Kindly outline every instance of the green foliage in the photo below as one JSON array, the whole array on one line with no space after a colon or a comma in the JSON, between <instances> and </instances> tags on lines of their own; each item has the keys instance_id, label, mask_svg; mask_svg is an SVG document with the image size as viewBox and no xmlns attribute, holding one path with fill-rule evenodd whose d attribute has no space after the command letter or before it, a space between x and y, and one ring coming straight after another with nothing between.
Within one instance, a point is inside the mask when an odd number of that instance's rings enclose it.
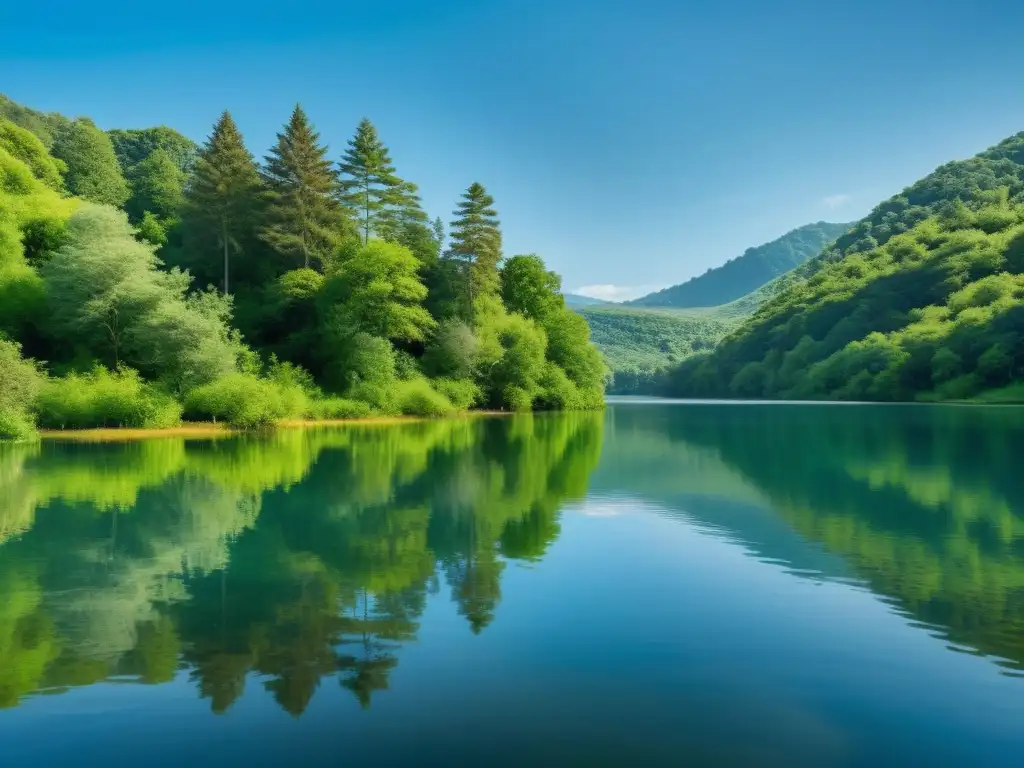
<instances>
[{"instance_id":1,"label":"green foliage","mask_svg":"<svg viewBox=\"0 0 1024 768\"><path fill-rule=\"evenodd\" d=\"M22 341L37 337L37 324L44 321L42 283L29 261L46 258L47 250L59 241L64 220L78 204L76 200L65 199L34 176L26 164L0 147L0 332ZM33 349L31 354L36 355L39 349Z\"/></svg>"},{"instance_id":2,"label":"green foliage","mask_svg":"<svg viewBox=\"0 0 1024 768\"><path fill-rule=\"evenodd\" d=\"M435 334L424 355L424 363L428 373L435 376L461 379L469 377L473 370L474 359L477 351L478 341L471 327L460 320L452 319L443 322Z\"/></svg>"},{"instance_id":3,"label":"green foliage","mask_svg":"<svg viewBox=\"0 0 1024 768\"><path fill-rule=\"evenodd\" d=\"M385 339L362 332L332 338L336 351L336 357L331 361L327 377L333 388L350 394L353 398L367 403L373 408L382 412L394 412L393 397L395 385L398 379L395 348Z\"/></svg>"},{"instance_id":4,"label":"green foliage","mask_svg":"<svg viewBox=\"0 0 1024 768\"><path fill-rule=\"evenodd\" d=\"M239 343L229 329L230 302L209 292L185 296L189 280L186 273L161 271L152 247L136 240L124 214L104 207L87 206L73 216L68 227L68 242L41 268L51 312L50 329L67 346L79 347L116 365L124 363L154 377L165 378L173 387L182 389L234 370L239 352Z\"/></svg>"},{"instance_id":5,"label":"green foliage","mask_svg":"<svg viewBox=\"0 0 1024 768\"><path fill-rule=\"evenodd\" d=\"M143 215L137 227L138 238L152 245L158 247L165 245L168 240L167 226L155 215L150 211L146 210Z\"/></svg>"},{"instance_id":6,"label":"green foliage","mask_svg":"<svg viewBox=\"0 0 1024 768\"><path fill-rule=\"evenodd\" d=\"M741 298L781 275L803 264L820 253L822 249L847 231L852 225L817 222L796 229L771 242L747 249L744 254L683 283L625 303L633 306L686 308L719 306Z\"/></svg>"},{"instance_id":7,"label":"green foliage","mask_svg":"<svg viewBox=\"0 0 1024 768\"><path fill-rule=\"evenodd\" d=\"M307 418L328 420L337 419L356 419L369 416L373 411L367 403L350 399L338 397L322 397L311 402L306 413Z\"/></svg>"},{"instance_id":8,"label":"green foliage","mask_svg":"<svg viewBox=\"0 0 1024 768\"><path fill-rule=\"evenodd\" d=\"M68 168L63 162L49 155L45 146L35 134L6 120L0 120L0 147L15 158L25 163L31 170L34 176L55 191L63 191L62 175Z\"/></svg>"},{"instance_id":9,"label":"green foliage","mask_svg":"<svg viewBox=\"0 0 1024 768\"><path fill-rule=\"evenodd\" d=\"M0 119L8 120L16 125L29 131L39 138L48 151L53 146L55 134L70 121L67 118L57 113L45 113L34 110L14 102L0 93Z\"/></svg>"},{"instance_id":10,"label":"green foliage","mask_svg":"<svg viewBox=\"0 0 1024 768\"><path fill-rule=\"evenodd\" d=\"M408 247L422 264L431 264L437 260L441 237L427 225L427 216L421 207L417 184L402 180L397 174L387 148L380 139L370 120L362 119L340 162L342 201L355 217L364 243L368 243L372 236Z\"/></svg>"},{"instance_id":11,"label":"green foliage","mask_svg":"<svg viewBox=\"0 0 1024 768\"><path fill-rule=\"evenodd\" d=\"M164 126L157 126L152 128L123 130L118 128L108 132L118 161L126 177L131 179L133 169L152 155L158 149L167 155L177 169L184 173L188 173L192 170L199 148L193 141L171 128Z\"/></svg>"},{"instance_id":12,"label":"green foliage","mask_svg":"<svg viewBox=\"0 0 1024 768\"><path fill-rule=\"evenodd\" d=\"M185 401L185 411L189 417L206 420L223 421L234 427L242 429L252 429L271 425L283 419L303 418L310 410L309 398L304 389L293 382L264 378L251 374L236 372L222 376L189 392Z\"/></svg>"},{"instance_id":13,"label":"green foliage","mask_svg":"<svg viewBox=\"0 0 1024 768\"><path fill-rule=\"evenodd\" d=\"M450 243L446 257L463 266L470 307L475 307L476 298L499 291L498 263L501 259L502 238L493 199L479 182L473 182L463 195L454 214L457 218L450 223Z\"/></svg>"},{"instance_id":14,"label":"green foliage","mask_svg":"<svg viewBox=\"0 0 1024 768\"><path fill-rule=\"evenodd\" d=\"M163 149L158 147L144 159L131 167L129 177L132 193L124 208L133 222L141 222L147 212L161 221L173 219L180 215L184 200L185 173L177 166L169 154Z\"/></svg>"},{"instance_id":15,"label":"green foliage","mask_svg":"<svg viewBox=\"0 0 1024 768\"><path fill-rule=\"evenodd\" d=\"M507 310L540 320L545 319L566 306L561 293L561 278L556 274L546 269L543 261L537 255L526 255L512 256L503 263L500 273L500 295Z\"/></svg>"},{"instance_id":16,"label":"green foliage","mask_svg":"<svg viewBox=\"0 0 1024 768\"><path fill-rule=\"evenodd\" d=\"M381 226L386 216L385 212L389 203L394 198L394 190L403 183L397 176L387 148L381 141L373 124L365 117L359 124L340 162L342 201L353 213L359 223L364 243L368 243L372 234L381 235Z\"/></svg>"},{"instance_id":17,"label":"green foliage","mask_svg":"<svg viewBox=\"0 0 1024 768\"><path fill-rule=\"evenodd\" d=\"M56 134L52 150L53 156L66 163L65 184L71 193L91 202L119 207L128 199L130 192L128 184L122 172L109 137L88 120L78 119L66 125Z\"/></svg>"},{"instance_id":18,"label":"green foliage","mask_svg":"<svg viewBox=\"0 0 1024 768\"><path fill-rule=\"evenodd\" d=\"M603 355L613 375L607 390L614 394L650 393L659 386L664 371L672 365L693 355L710 349L730 331L734 321L701 314L612 307L595 307L578 310L589 326L593 343Z\"/></svg>"},{"instance_id":19,"label":"green foliage","mask_svg":"<svg viewBox=\"0 0 1024 768\"><path fill-rule=\"evenodd\" d=\"M253 244L256 219L260 204L261 182L253 156L245 147L241 134L229 113L225 111L215 125L211 135L198 154L189 186L185 196L182 224L188 264L199 278L211 279L220 272L223 293L230 293L230 255L245 255Z\"/></svg>"},{"instance_id":20,"label":"green foliage","mask_svg":"<svg viewBox=\"0 0 1024 768\"><path fill-rule=\"evenodd\" d=\"M431 380L430 384L439 394L443 396L458 410L468 410L480 401L482 395L479 385L471 379L436 378Z\"/></svg>"},{"instance_id":21,"label":"green foliage","mask_svg":"<svg viewBox=\"0 0 1024 768\"><path fill-rule=\"evenodd\" d=\"M427 417L440 417L452 414L455 410L453 404L442 394L435 390L427 380L422 378L417 378L396 383L396 401L398 411L404 415Z\"/></svg>"},{"instance_id":22,"label":"green foliage","mask_svg":"<svg viewBox=\"0 0 1024 768\"><path fill-rule=\"evenodd\" d=\"M495 329L499 352L497 359L482 367L483 387L489 406L504 410L523 411L532 410L534 398L540 393L540 381L545 369L545 355L547 340L543 330L534 320L512 313L497 320Z\"/></svg>"},{"instance_id":23,"label":"green foliage","mask_svg":"<svg viewBox=\"0 0 1024 768\"><path fill-rule=\"evenodd\" d=\"M304 268L327 263L341 241L354 231L345 211L336 198L339 187L338 175L327 155L327 149L319 144L319 137L300 106L296 106L288 123L267 158L263 174L268 204L260 236L289 264L301 263Z\"/></svg>"},{"instance_id":24,"label":"green foliage","mask_svg":"<svg viewBox=\"0 0 1024 768\"><path fill-rule=\"evenodd\" d=\"M174 398L154 385L143 382L136 371L123 367L114 373L100 366L85 374L70 374L65 377L48 380L39 393L35 405L40 426L53 429L70 429L112 427L157 428L173 426L180 421L182 408Z\"/></svg>"},{"instance_id":25,"label":"green foliage","mask_svg":"<svg viewBox=\"0 0 1024 768\"><path fill-rule=\"evenodd\" d=\"M564 308L559 280L536 255L512 257L499 273L501 238L492 198L476 183L462 197L445 258L439 258L445 233L439 218L429 224L415 184L399 178L372 124L363 120L344 157L340 181L304 112L297 107L260 172L229 114L224 112L202 149L167 127L102 133L88 120L55 119L55 153L67 160L68 189L88 200L107 200L110 206L85 203L54 188L61 166L32 134L12 123L0 122L0 331L22 343L27 356L47 360L50 373L91 376L97 362L115 371L125 367L190 403L190 415L216 417L247 426L286 418L411 413L436 416L476 405L513 409L595 407L605 368L584 321ZM38 126L49 125L44 117L0 99L0 111ZM353 236L350 214L358 213L364 242ZM252 402L229 403L229 394L250 391ZM305 265L287 270L280 257Z\"/></svg>"},{"instance_id":26,"label":"green foliage","mask_svg":"<svg viewBox=\"0 0 1024 768\"><path fill-rule=\"evenodd\" d=\"M1001 196L1003 201L975 210L960 203L865 252L853 251L837 261L823 263L811 277L792 281L707 357L686 361L671 377L668 390L674 394L886 400L968 398L985 389L1004 386L1020 376L1024 355L1024 276L1006 272L1024 226L1024 209Z\"/></svg>"},{"instance_id":27,"label":"green foliage","mask_svg":"<svg viewBox=\"0 0 1024 768\"><path fill-rule=\"evenodd\" d=\"M0 336L0 421L0 441L13 440L17 441L28 439L34 436L35 432L31 409L43 381L43 376L38 367L33 361L22 359L20 345L4 339Z\"/></svg>"},{"instance_id":28,"label":"green foliage","mask_svg":"<svg viewBox=\"0 0 1024 768\"><path fill-rule=\"evenodd\" d=\"M428 292L418 275L419 263L410 250L402 246L379 240L372 240L341 264L324 287L325 300L329 305L330 322L349 331L358 331L397 341L422 341L436 324L422 304Z\"/></svg>"}]
</instances>

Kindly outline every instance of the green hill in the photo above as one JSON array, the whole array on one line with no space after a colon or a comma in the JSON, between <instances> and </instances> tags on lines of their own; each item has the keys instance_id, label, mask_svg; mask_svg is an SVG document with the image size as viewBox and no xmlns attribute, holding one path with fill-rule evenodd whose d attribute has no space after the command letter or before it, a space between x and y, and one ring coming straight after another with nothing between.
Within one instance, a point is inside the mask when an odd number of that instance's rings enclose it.
<instances>
[{"instance_id":1,"label":"green hill","mask_svg":"<svg viewBox=\"0 0 1024 768\"><path fill-rule=\"evenodd\" d=\"M569 293L565 293L563 296L566 306L575 309L598 306L610 305L610 303L603 300L577 294Z\"/></svg>"},{"instance_id":2,"label":"green hill","mask_svg":"<svg viewBox=\"0 0 1024 768\"><path fill-rule=\"evenodd\" d=\"M880 205L820 256L781 280L781 290L710 353L684 361L671 375L666 392L679 396L729 396L891 400L987 397L995 390L1012 399L1024 373L1024 133L1020 133L969 160L948 163Z\"/></svg>"},{"instance_id":3,"label":"green hill","mask_svg":"<svg viewBox=\"0 0 1024 768\"><path fill-rule=\"evenodd\" d=\"M693 307L711 307L729 303L744 297L770 281L799 266L820 253L823 248L845 233L852 225L818 222L800 227L769 243L747 249L743 254L686 282L625 303L633 306L686 308Z\"/></svg>"},{"instance_id":4,"label":"green hill","mask_svg":"<svg viewBox=\"0 0 1024 768\"><path fill-rule=\"evenodd\" d=\"M591 340L603 354L613 373L613 378L606 391L611 394L653 393L667 368L697 352L709 349L735 325L736 320L718 315L712 310L666 310L630 308L611 305L576 309L590 325Z\"/></svg>"}]
</instances>

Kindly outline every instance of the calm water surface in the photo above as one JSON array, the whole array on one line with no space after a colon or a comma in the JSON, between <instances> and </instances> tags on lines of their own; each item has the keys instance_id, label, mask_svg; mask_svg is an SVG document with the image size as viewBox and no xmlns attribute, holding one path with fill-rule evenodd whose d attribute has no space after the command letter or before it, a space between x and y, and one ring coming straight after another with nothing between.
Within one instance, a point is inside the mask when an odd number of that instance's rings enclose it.
<instances>
[{"instance_id":1,"label":"calm water surface","mask_svg":"<svg viewBox=\"0 0 1024 768\"><path fill-rule=\"evenodd\" d=\"M85 445L53 443L0 449L0 765L226 765L1010 765L1020 758L1024 726L1024 408L683 404L619 402L603 414L539 416L277 433L265 438Z\"/></svg>"}]
</instances>

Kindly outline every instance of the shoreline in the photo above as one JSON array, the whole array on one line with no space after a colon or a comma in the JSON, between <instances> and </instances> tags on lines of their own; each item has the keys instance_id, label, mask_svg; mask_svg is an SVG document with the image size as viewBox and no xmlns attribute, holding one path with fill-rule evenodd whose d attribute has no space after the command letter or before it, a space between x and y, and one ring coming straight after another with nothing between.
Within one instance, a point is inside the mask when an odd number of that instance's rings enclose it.
<instances>
[{"instance_id":1,"label":"shoreline","mask_svg":"<svg viewBox=\"0 0 1024 768\"><path fill-rule=\"evenodd\" d=\"M278 429L300 429L351 426L381 426L445 420L513 415L512 411L470 411L437 419L428 417L408 416L374 416L339 419L288 419L258 430L235 429L224 423L206 422L184 422L176 426L159 428L134 428L112 427L58 430L39 430L39 439L46 441L85 442L112 442L175 437L190 439L217 439L249 434L259 435Z\"/></svg>"}]
</instances>

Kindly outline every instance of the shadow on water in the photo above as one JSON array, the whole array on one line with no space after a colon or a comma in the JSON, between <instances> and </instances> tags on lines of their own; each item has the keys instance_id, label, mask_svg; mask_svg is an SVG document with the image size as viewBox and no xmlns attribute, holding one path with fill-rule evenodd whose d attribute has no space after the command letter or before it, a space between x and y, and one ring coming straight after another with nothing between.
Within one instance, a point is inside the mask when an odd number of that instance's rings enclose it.
<instances>
[{"instance_id":1,"label":"shadow on water","mask_svg":"<svg viewBox=\"0 0 1024 768\"><path fill-rule=\"evenodd\" d=\"M59 444L0 447L0 707L13 707L33 692L58 692L107 680L160 684L186 673L215 712L224 712L258 679L283 709L300 716L323 680L334 678L366 707L375 691L386 689L402 644L415 639L427 596L444 584L474 633L488 626L501 599L501 575L508 559L539 559L559 532L558 510L565 501L582 498L601 451L601 414L426 422L401 426L281 431L270 436L201 442L167 439L125 444Z\"/></svg>"}]
</instances>

